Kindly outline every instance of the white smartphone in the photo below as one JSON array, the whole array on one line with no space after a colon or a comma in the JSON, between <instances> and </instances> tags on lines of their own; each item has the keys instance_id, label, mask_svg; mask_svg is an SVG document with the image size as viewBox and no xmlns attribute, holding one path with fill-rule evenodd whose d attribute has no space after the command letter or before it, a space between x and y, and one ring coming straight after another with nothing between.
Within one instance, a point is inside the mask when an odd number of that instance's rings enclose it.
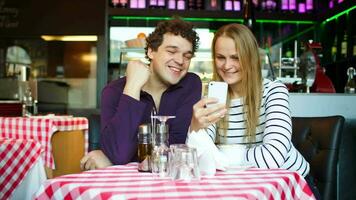
<instances>
[{"instance_id":1,"label":"white smartphone","mask_svg":"<svg viewBox=\"0 0 356 200\"><path fill-rule=\"evenodd\" d=\"M218 99L218 104L226 104L227 95L228 85L226 82L221 82L213 81L208 83L208 97L213 97Z\"/></svg>"}]
</instances>

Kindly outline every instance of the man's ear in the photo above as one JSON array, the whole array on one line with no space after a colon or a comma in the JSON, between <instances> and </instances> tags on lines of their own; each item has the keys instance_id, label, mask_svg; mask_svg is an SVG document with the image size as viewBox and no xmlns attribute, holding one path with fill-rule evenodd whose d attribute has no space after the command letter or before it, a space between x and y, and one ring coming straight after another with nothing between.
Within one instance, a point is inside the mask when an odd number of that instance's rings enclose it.
<instances>
[{"instance_id":1,"label":"man's ear","mask_svg":"<svg viewBox=\"0 0 356 200\"><path fill-rule=\"evenodd\" d=\"M154 50L153 52L152 48L148 48L147 53L148 58L152 60L154 57Z\"/></svg>"}]
</instances>

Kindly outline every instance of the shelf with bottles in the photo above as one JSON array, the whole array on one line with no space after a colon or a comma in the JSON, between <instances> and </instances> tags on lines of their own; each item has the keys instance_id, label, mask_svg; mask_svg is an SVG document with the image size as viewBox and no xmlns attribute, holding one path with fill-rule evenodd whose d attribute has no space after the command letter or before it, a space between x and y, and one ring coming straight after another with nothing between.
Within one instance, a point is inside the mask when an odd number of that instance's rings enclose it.
<instances>
[{"instance_id":1,"label":"shelf with bottles","mask_svg":"<svg viewBox=\"0 0 356 200\"><path fill-rule=\"evenodd\" d=\"M335 19L323 24L321 24L319 30L320 40L323 44L323 53L324 57L322 59L322 65L332 65L335 63L344 63L344 62L348 63L355 59L356 55L356 21L354 20L356 16L356 9L351 10L346 14L342 15Z\"/></svg>"},{"instance_id":2,"label":"shelf with bottles","mask_svg":"<svg viewBox=\"0 0 356 200\"><path fill-rule=\"evenodd\" d=\"M157 17L170 17L173 15L177 15L182 17L195 18L230 18L234 19L238 18L242 19L244 7L249 7L253 8L256 19L279 20L288 20L313 21L317 19L316 15L313 13L317 9L316 0L302 0L297 2L296 0L262 0L258 1L246 0L169 0L111 0L108 10L108 15L112 17L115 16L134 16ZM247 6L248 3L253 6Z\"/></svg>"},{"instance_id":3,"label":"shelf with bottles","mask_svg":"<svg viewBox=\"0 0 356 200\"><path fill-rule=\"evenodd\" d=\"M110 20L119 20L123 19L122 16L127 17L124 19L141 20L158 20L166 18L173 16L179 16L185 18L189 18L193 21L233 21L238 21L242 22L243 16L243 11L224 11L202 10L188 10L184 11L180 10L150 9L138 9L116 8L109 8L109 12ZM295 22L296 23L311 23L317 20L317 18L314 14L308 13L301 14L293 13L269 13L255 11L255 17L257 22L269 22L265 20L274 20L279 23L285 21L291 23Z\"/></svg>"}]
</instances>

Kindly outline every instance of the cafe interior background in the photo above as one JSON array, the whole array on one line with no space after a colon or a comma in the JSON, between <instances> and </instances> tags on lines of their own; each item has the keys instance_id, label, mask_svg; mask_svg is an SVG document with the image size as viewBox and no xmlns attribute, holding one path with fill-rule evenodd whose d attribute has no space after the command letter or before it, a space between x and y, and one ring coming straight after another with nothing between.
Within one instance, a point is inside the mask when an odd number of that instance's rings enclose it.
<instances>
[{"instance_id":1,"label":"cafe interior background","mask_svg":"<svg viewBox=\"0 0 356 200\"><path fill-rule=\"evenodd\" d=\"M228 23L245 23L248 18L253 21L253 30L261 48L261 58L263 65L263 76L273 79L278 79L287 84L291 94L291 111L294 116L339 114L345 116L347 124L340 153L339 177L339 197L355 197L350 188L356 188L352 177L356 178L356 173L349 164L355 161L355 143L356 95L345 93L345 87L349 79L348 72L350 67L356 68L356 27L355 16L356 2L351 0L277 1L254 0L250 10L244 7L244 1L214 0L198 1L187 1L185 10L170 7L148 6L145 1L83 1L79 0L59 1L0 0L0 109L8 115L22 113L16 106L23 103L26 96L30 94L39 114L54 113L88 117L92 114L100 113L100 96L102 88L109 82L125 75L125 68L129 59L140 59L144 61L144 36L150 33L158 21L166 19L174 15L178 15L195 24L201 40L199 49L189 71L197 73L205 84L210 80L212 71L210 45L214 32L221 26ZM317 83L316 76L321 85L312 87L313 83Z\"/></svg>"}]
</instances>

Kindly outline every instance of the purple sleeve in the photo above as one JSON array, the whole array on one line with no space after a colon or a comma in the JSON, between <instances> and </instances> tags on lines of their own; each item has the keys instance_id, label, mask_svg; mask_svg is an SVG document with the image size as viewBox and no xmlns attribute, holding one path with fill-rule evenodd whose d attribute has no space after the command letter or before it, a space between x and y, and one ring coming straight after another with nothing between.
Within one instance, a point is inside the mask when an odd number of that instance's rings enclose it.
<instances>
[{"instance_id":1,"label":"purple sleeve","mask_svg":"<svg viewBox=\"0 0 356 200\"><path fill-rule=\"evenodd\" d=\"M114 165L121 164L126 164L132 160L136 154L137 148L137 137L136 132L141 120L146 104L122 93L122 91L117 91L113 88L109 87L103 90L101 108L101 148L105 154L111 161Z\"/></svg>"},{"instance_id":2,"label":"purple sleeve","mask_svg":"<svg viewBox=\"0 0 356 200\"><path fill-rule=\"evenodd\" d=\"M182 97L182 101L177 102L180 106L177 107L176 113L176 117L170 124L169 139L169 143L172 144L181 144L185 143L189 126L190 126L193 109L193 105L201 99L202 84L200 78L197 76L193 76L193 78L190 83L189 86L190 89L186 91L184 96Z\"/></svg>"}]
</instances>

